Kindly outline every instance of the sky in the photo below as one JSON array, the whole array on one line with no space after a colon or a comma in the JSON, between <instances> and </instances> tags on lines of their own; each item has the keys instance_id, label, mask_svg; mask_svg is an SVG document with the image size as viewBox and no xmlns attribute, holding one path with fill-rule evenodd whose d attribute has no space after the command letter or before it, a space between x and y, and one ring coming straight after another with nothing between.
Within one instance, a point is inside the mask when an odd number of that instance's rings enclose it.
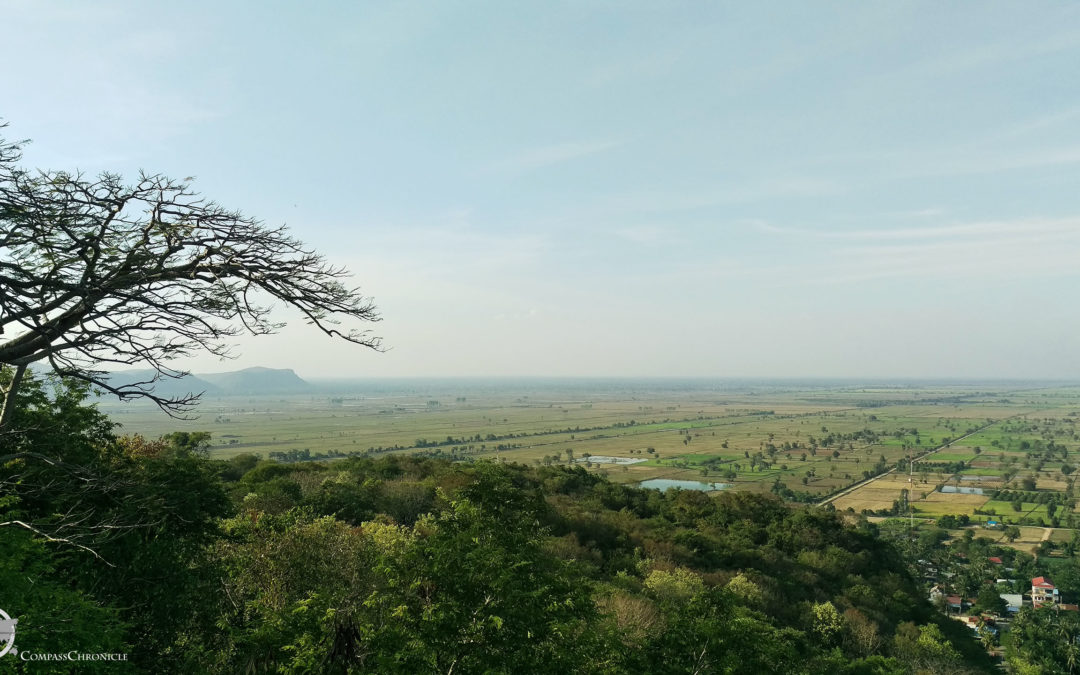
<instances>
[{"instance_id":1,"label":"sky","mask_svg":"<svg viewBox=\"0 0 1080 675\"><path fill-rule=\"evenodd\" d=\"M390 348L380 354L325 337L292 313L281 313L291 324L277 336L236 339L236 360L197 358L177 364L204 373L258 365L293 368L303 377L464 376L618 376L1080 378L1080 4L1068 2L437 2L386 3L196 2L172 3L0 0L0 113L7 138L30 138L23 164L42 168L194 176L200 193L272 225L287 224L295 235L354 273L353 282L379 306L383 320L368 327Z\"/></svg>"}]
</instances>

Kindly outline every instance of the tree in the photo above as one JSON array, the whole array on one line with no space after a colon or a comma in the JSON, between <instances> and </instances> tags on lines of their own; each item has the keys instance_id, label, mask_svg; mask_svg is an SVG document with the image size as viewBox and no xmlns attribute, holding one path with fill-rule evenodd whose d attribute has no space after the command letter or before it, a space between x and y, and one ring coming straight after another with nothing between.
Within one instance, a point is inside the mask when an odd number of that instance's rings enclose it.
<instances>
[{"instance_id":1,"label":"tree","mask_svg":"<svg viewBox=\"0 0 1080 675\"><path fill-rule=\"evenodd\" d=\"M45 383L29 374L20 390L18 404L12 407L14 425L21 433L5 435L0 458L0 532L5 528L23 528L52 543L60 543L91 551L88 545L102 535L121 531L131 523L117 523L101 509L102 503L118 504L126 483L117 472L101 471L100 450L114 441L114 424L101 412L83 404L87 391L86 383L70 382L57 383L50 393ZM0 371L0 387L12 373Z\"/></svg>"},{"instance_id":2,"label":"tree","mask_svg":"<svg viewBox=\"0 0 1080 675\"><path fill-rule=\"evenodd\" d=\"M180 414L197 400L197 394L169 398L154 393L154 383L163 377L182 377L185 373L169 366L170 361L200 351L223 357L230 355L226 339L245 333L271 334L282 326L271 313L273 301L295 309L325 334L379 350L380 339L361 329L338 329L341 320L379 321L373 302L342 283L349 274L289 235L284 226L270 226L201 197L184 181L144 173L130 186L118 175L105 173L93 179L62 171L31 171L19 167L22 143L0 139L0 364L13 369L1 393L0 430L10 421L14 398L28 365L44 362L59 375L82 380L124 399L145 397L172 414ZM147 366L154 374L136 383L112 383L102 367L122 364Z\"/></svg>"},{"instance_id":3,"label":"tree","mask_svg":"<svg viewBox=\"0 0 1080 675\"><path fill-rule=\"evenodd\" d=\"M1025 607L1019 612L1010 629L1014 650L1009 659L1009 665L1018 672L1076 672L1080 663L1080 619L1072 612L1060 612L1046 607L1035 609Z\"/></svg>"},{"instance_id":4,"label":"tree","mask_svg":"<svg viewBox=\"0 0 1080 675\"><path fill-rule=\"evenodd\" d=\"M989 625L983 619L979 619L977 625L976 631L981 644L985 650L990 651L997 645L997 637Z\"/></svg>"},{"instance_id":5,"label":"tree","mask_svg":"<svg viewBox=\"0 0 1080 675\"><path fill-rule=\"evenodd\" d=\"M17 649L26 653L47 652L60 643L71 649L92 653L133 651L125 638L126 626L115 610L101 605L68 585L62 575L56 573L56 561L51 557L46 544L33 539L29 531L4 532L3 554L0 558L0 587L4 587L4 601L9 607L18 609ZM104 673L116 671L116 663L91 663L80 665L80 672ZM58 667L42 664L33 671L43 673L61 673L71 668L70 664ZM19 666L9 666L11 673Z\"/></svg>"},{"instance_id":6,"label":"tree","mask_svg":"<svg viewBox=\"0 0 1080 675\"><path fill-rule=\"evenodd\" d=\"M837 639L844 627L843 617L831 602L814 603L811 608L811 632L822 644L831 645Z\"/></svg>"},{"instance_id":7,"label":"tree","mask_svg":"<svg viewBox=\"0 0 1080 675\"><path fill-rule=\"evenodd\" d=\"M945 672L957 672L961 656L950 643L937 625L930 624L918 627L918 635L910 649L897 649L897 653L902 653L915 667L916 671ZM896 635L900 636L902 631L898 630Z\"/></svg>"},{"instance_id":8,"label":"tree","mask_svg":"<svg viewBox=\"0 0 1080 675\"><path fill-rule=\"evenodd\" d=\"M1007 606L1005 601L993 586L983 586L979 591L977 595L976 610L982 612L988 612L1000 616L1005 614Z\"/></svg>"},{"instance_id":9,"label":"tree","mask_svg":"<svg viewBox=\"0 0 1080 675\"><path fill-rule=\"evenodd\" d=\"M846 638L856 652L865 655L869 655L877 651L881 644L881 638L878 624L858 610L854 609L849 609L844 612L844 617Z\"/></svg>"},{"instance_id":10,"label":"tree","mask_svg":"<svg viewBox=\"0 0 1080 675\"><path fill-rule=\"evenodd\" d=\"M164 439L148 441L139 436L116 438L109 418L86 402L88 384L70 380L56 383L51 393L40 379L29 374L20 390L12 419L18 433L7 434L0 458L0 558L12 556L6 567L0 562L0 583L14 602L33 610L19 612L27 633L62 640L73 647L92 647L97 631L123 630L127 641L140 647L131 659L143 670L172 644L196 612L205 607L213 593L206 586L214 580L208 545L217 535L217 520L232 510L218 474L218 467L188 446ZM185 434L180 440L199 440L199 434ZM20 548L20 541L33 548Z\"/></svg>"}]
</instances>

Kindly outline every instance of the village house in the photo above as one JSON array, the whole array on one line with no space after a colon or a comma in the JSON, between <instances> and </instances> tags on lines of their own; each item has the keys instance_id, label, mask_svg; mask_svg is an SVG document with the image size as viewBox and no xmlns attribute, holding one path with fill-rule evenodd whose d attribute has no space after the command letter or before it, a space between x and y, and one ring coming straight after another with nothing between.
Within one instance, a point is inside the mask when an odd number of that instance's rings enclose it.
<instances>
[{"instance_id":1,"label":"village house","mask_svg":"<svg viewBox=\"0 0 1080 675\"><path fill-rule=\"evenodd\" d=\"M1046 578L1041 576L1032 579L1032 589L1031 594L1033 607L1037 608L1043 605L1057 605L1060 599L1058 589Z\"/></svg>"},{"instance_id":2,"label":"village house","mask_svg":"<svg viewBox=\"0 0 1080 675\"><path fill-rule=\"evenodd\" d=\"M969 603L965 603L960 596L954 595L946 596L946 606L951 610L955 610L958 614L962 611L965 604L971 604Z\"/></svg>"},{"instance_id":3,"label":"village house","mask_svg":"<svg viewBox=\"0 0 1080 675\"><path fill-rule=\"evenodd\" d=\"M940 584L936 584L929 590L929 599L932 604L936 604L941 597L945 595L943 588Z\"/></svg>"},{"instance_id":4,"label":"village house","mask_svg":"<svg viewBox=\"0 0 1080 675\"><path fill-rule=\"evenodd\" d=\"M970 606L974 604L973 600L966 601L957 595L947 595L945 588L940 584L936 584L929 590L929 600L936 606L940 605L959 614L966 606Z\"/></svg>"},{"instance_id":5,"label":"village house","mask_svg":"<svg viewBox=\"0 0 1080 675\"><path fill-rule=\"evenodd\" d=\"M1008 613L1014 614L1019 612L1023 605L1023 598L1022 594L1000 594L1000 597L1005 601Z\"/></svg>"}]
</instances>

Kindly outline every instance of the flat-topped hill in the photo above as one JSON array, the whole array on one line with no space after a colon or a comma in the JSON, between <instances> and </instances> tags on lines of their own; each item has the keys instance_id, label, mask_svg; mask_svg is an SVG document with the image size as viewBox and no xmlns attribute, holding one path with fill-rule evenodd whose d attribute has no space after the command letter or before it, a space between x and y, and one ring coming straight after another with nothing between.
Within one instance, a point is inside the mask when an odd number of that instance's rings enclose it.
<instances>
[{"instance_id":1,"label":"flat-topped hill","mask_svg":"<svg viewBox=\"0 0 1080 675\"><path fill-rule=\"evenodd\" d=\"M301 378L291 369L277 369L261 367L252 367L236 371L197 375L201 379L217 387L223 394L251 394L264 393L269 394L302 392L310 389L310 384Z\"/></svg>"}]
</instances>

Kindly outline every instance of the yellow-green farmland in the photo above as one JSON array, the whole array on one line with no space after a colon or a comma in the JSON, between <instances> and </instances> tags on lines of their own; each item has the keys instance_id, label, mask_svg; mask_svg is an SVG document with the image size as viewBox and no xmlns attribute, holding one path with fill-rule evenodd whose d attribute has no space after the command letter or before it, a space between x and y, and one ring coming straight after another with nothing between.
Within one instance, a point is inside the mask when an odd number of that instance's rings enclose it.
<instances>
[{"instance_id":1,"label":"yellow-green farmland","mask_svg":"<svg viewBox=\"0 0 1080 675\"><path fill-rule=\"evenodd\" d=\"M533 381L488 383L459 381L358 384L354 389L315 387L305 396L209 398L202 403L198 420L173 420L148 407L102 404L126 432L154 436L178 430L211 432L211 454L222 457L250 453L284 462L400 452L432 454L467 461L483 458L530 464L574 464L627 484L661 478L721 484L736 490L772 491L799 502L829 500L835 508L880 515L887 511L931 519L948 514L1036 525L1072 522L1072 466L1079 466L1080 388L1019 386L1004 384L872 385L825 383L750 383L694 381ZM1050 494L1059 495L1051 508L1046 504Z\"/></svg>"}]
</instances>

